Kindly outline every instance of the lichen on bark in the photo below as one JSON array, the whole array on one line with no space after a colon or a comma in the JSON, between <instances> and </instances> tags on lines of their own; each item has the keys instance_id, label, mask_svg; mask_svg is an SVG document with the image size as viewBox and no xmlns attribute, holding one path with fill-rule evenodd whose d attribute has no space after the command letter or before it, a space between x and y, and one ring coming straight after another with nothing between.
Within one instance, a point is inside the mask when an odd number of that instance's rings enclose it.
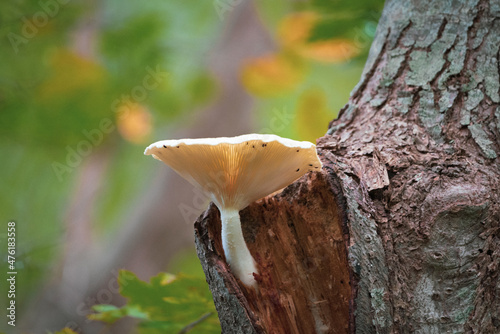
<instances>
[{"instance_id":1,"label":"lichen on bark","mask_svg":"<svg viewBox=\"0 0 500 334\"><path fill-rule=\"evenodd\" d=\"M361 189L369 189L370 175L353 172L351 168L376 155L389 173L390 184L356 200L364 206L363 215L372 220L383 249L379 252L386 260L377 264L378 272L387 272L387 290L369 289L370 276L358 275L356 333L416 332L421 333L464 332L472 328L477 332L500 332L499 288L491 282L498 280L498 272L492 273L491 268L499 258L492 250L500 248L499 231L499 131L495 125L498 121L499 61L497 39L500 35L498 7L493 1L387 1L363 75L345 110L355 110L346 122L343 114L332 123L327 137L320 140L320 148L328 149L338 173L347 175L342 183L346 198L356 192L355 187L347 189L346 185L357 181ZM349 222L351 245L349 252L350 265L354 272L367 272L373 261L363 262L367 255L355 252L366 241L358 237L357 226L367 219L351 215ZM385 328L374 324L380 324L378 305L390 305ZM348 212L356 212L359 205L348 201ZM370 141L363 140L368 132L373 133ZM377 274L384 283L386 275ZM485 256L485 249L490 249L490 255Z\"/></svg>"}]
</instances>

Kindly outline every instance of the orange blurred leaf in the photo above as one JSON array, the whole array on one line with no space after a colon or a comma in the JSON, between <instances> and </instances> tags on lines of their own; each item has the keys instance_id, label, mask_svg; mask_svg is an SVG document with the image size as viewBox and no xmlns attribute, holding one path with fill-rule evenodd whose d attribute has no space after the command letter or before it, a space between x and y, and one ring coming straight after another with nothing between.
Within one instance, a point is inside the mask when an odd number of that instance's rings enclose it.
<instances>
[{"instance_id":1,"label":"orange blurred leaf","mask_svg":"<svg viewBox=\"0 0 500 334\"><path fill-rule=\"evenodd\" d=\"M290 47L292 48L302 44L306 43L310 35L312 29L319 18L317 14L313 12L297 12L289 15L282 20L279 25L278 30L278 38L282 46L286 48Z\"/></svg>"},{"instance_id":2,"label":"orange blurred leaf","mask_svg":"<svg viewBox=\"0 0 500 334\"><path fill-rule=\"evenodd\" d=\"M152 129L152 124L151 115L144 106L136 103L126 103L128 104L123 104L118 108L117 123L118 131L124 139L133 143L140 144L147 141Z\"/></svg>"},{"instance_id":3,"label":"orange blurred leaf","mask_svg":"<svg viewBox=\"0 0 500 334\"><path fill-rule=\"evenodd\" d=\"M299 51L300 54L305 57L316 61L336 63L342 62L352 58L359 54L360 50L353 42L345 39L330 39L332 40L319 41L305 44Z\"/></svg>"},{"instance_id":4,"label":"orange blurred leaf","mask_svg":"<svg viewBox=\"0 0 500 334\"><path fill-rule=\"evenodd\" d=\"M241 73L241 79L243 84L248 91L259 96L276 96L294 89L298 83L302 80L305 70L304 64L298 59L282 54L272 54L267 56L251 59L243 67Z\"/></svg>"},{"instance_id":5,"label":"orange blurred leaf","mask_svg":"<svg viewBox=\"0 0 500 334\"><path fill-rule=\"evenodd\" d=\"M310 42L309 39L311 32L315 25L319 20L319 16L311 12L298 12L290 15L283 19L279 26L278 37L282 46L286 49L302 57L321 62L335 63L342 62L357 56L360 52L360 48L352 41L342 38L337 38Z\"/></svg>"}]
</instances>

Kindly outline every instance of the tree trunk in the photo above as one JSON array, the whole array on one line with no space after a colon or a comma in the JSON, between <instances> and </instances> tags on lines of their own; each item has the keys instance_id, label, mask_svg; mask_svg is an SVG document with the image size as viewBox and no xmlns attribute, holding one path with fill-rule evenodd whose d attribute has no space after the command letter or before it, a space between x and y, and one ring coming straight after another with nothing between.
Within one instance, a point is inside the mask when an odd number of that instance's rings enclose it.
<instances>
[{"instance_id":1,"label":"tree trunk","mask_svg":"<svg viewBox=\"0 0 500 334\"><path fill-rule=\"evenodd\" d=\"M500 333L500 159L500 81L500 4L497 0L413 1L390 0L386 4L361 80L337 119L330 124L328 134L318 140L318 150L324 165L323 172L306 175L279 194L262 199L240 212L245 238L258 266L258 291L247 289L233 277L225 262L220 240L220 224L218 211L213 205L196 223L196 240L199 255L215 300L224 333Z\"/></svg>"}]
</instances>

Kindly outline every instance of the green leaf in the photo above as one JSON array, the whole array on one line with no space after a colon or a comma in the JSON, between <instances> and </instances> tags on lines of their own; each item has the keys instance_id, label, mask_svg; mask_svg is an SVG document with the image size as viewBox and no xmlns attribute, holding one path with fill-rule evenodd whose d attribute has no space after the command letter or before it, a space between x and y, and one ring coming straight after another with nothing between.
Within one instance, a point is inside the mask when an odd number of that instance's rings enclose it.
<instances>
[{"instance_id":1,"label":"green leaf","mask_svg":"<svg viewBox=\"0 0 500 334\"><path fill-rule=\"evenodd\" d=\"M103 312L109 312L119 310L119 308L113 305L103 304L99 304L101 305L94 305L92 308L94 311L102 313Z\"/></svg>"},{"instance_id":2,"label":"green leaf","mask_svg":"<svg viewBox=\"0 0 500 334\"><path fill-rule=\"evenodd\" d=\"M311 9L321 15L322 19L318 21L310 36L310 40L313 41L334 38L344 38L356 40L365 39L371 40L373 37L373 26L376 26L382 12L384 0L368 0L348 1L314 0L311 4Z\"/></svg>"},{"instance_id":3,"label":"green leaf","mask_svg":"<svg viewBox=\"0 0 500 334\"><path fill-rule=\"evenodd\" d=\"M166 273L161 273L151 278L149 283L140 280L134 273L121 269L118 279L121 294L128 299L128 304L121 308L110 305L103 305L93 306L96 313L89 316L90 319L102 321L111 324L126 316L133 317L141 320L140 327L142 333L149 333L178 332L189 326L189 328L194 327L200 332L207 333L220 333L220 328L211 294L204 279L181 274L177 275Z\"/></svg>"},{"instance_id":4,"label":"green leaf","mask_svg":"<svg viewBox=\"0 0 500 334\"><path fill-rule=\"evenodd\" d=\"M111 305L95 305L91 308L98 313L88 315L88 319L92 320L101 321L107 324L112 324L125 316L125 313L119 308L115 306Z\"/></svg>"},{"instance_id":5,"label":"green leaf","mask_svg":"<svg viewBox=\"0 0 500 334\"><path fill-rule=\"evenodd\" d=\"M87 317L91 320L101 321L109 324L113 324L118 320L128 316L143 320L148 320L149 318L148 314L140 310L137 306L131 305L127 305L121 308L111 305L101 304L103 305L95 305L91 308L98 313L91 314Z\"/></svg>"}]
</instances>

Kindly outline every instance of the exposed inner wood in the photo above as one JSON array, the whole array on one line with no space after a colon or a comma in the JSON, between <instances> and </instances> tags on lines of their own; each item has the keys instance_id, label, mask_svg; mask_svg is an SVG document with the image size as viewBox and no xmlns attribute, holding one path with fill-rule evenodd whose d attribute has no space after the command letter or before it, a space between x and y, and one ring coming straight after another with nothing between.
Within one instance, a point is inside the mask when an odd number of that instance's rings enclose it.
<instances>
[{"instance_id":1,"label":"exposed inner wood","mask_svg":"<svg viewBox=\"0 0 500 334\"><path fill-rule=\"evenodd\" d=\"M251 205L240 212L244 236L248 246L257 263L259 272L256 276L258 283L258 291L247 289L240 283L243 294L238 296L251 312L251 316L255 325L266 329L265 333L347 333L349 329L349 308L353 298L350 275L348 269L346 248L348 240L343 228L343 213L336 203L336 198L341 195L333 193L331 182L326 178L325 174L313 173L299 182L295 183L276 196L266 198ZM224 259L220 236L220 223L218 211L213 205L207 214L213 218L200 220L196 224L197 236L207 230L215 252L223 257L213 261L221 270L229 275ZM230 277L223 277L231 285L235 281ZM210 219L211 225L205 225Z\"/></svg>"}]
</instances>

